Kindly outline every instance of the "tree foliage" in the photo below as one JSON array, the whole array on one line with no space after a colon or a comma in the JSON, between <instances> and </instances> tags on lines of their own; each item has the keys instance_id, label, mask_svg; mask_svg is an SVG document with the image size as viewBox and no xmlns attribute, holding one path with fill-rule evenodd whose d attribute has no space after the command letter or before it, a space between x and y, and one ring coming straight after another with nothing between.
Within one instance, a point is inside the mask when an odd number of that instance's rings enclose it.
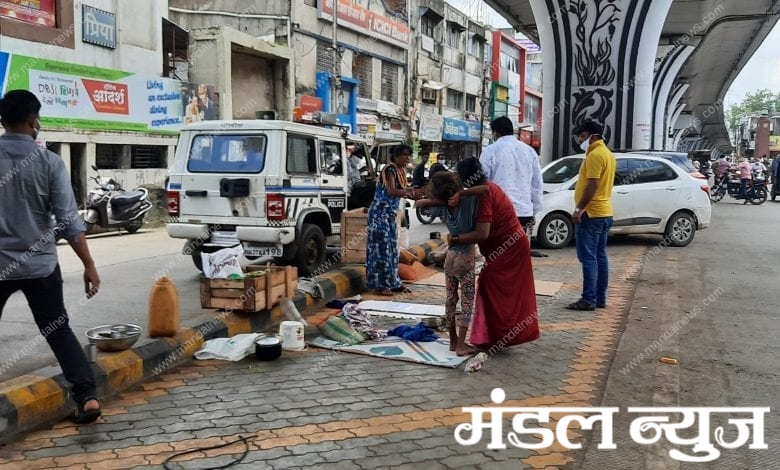
<instances>
[{"instance_id":1,"label":"tree foliage","mask_svg":"<svg viewBox=\"0 0 780 470\"><path fill-rule=\"evenodd\" d=\"M766 109L770 114L774 112L780 112L780 92L774 92L769 89L762 89L752 92L748 92L743 100L739 103L731 105L727 112L729 128L734 130L737 126L740 118L743 114L759 113Z\"/></svg>"}]
</instances>

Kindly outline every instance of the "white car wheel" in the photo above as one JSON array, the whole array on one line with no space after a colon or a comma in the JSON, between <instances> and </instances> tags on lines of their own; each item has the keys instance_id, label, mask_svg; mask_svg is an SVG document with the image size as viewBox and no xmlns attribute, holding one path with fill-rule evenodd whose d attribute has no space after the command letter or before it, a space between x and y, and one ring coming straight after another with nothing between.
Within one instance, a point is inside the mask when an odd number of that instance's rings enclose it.
<instances>
[{"instance_id":1,"label":"white car wheel","mask_svg":"<svg viewBox=\"0 0 780 470\"><path fill-rule=\"evenodd\" d=\"M665 235L671 241L671 245L677 247L683 247L687 245L693 240L696 229L696 222L693 216L684 212L678 212L672 216L668 223Z\"/></svg>"},{"instance_id":2,"label":"white car wheel","mask_svg":"<svg viewBox=\"0 0 780 470\"><path fill-rule=\"evenodd\" d=\"M573 225L567 216L559 213L547 215L542 221L538 230L536 240L543 248L550 249L558 249L567 246L571 241L573 237Z\"/></svg>"}]
</instances>

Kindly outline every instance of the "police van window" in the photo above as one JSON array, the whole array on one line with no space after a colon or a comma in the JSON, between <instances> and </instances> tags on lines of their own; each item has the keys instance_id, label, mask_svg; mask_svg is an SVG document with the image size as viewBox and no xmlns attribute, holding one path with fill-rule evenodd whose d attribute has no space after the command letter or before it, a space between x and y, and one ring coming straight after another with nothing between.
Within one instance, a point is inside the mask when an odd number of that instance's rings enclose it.
<instances>
[{"instance_id":1,"label":"police van window","mask_svg":"<svg viewBox=\"0 0 780 470\"><path fill-rule=\"evenodd\" d=\"M334 175L344 175L342 154L341 156L342 148L340 142L330 142L320 141L320 150L321 166L323 173Z\"/></svg>"},{"instance_id":2,"label":"police van window","mask_svg":"<svg viewBox=\"0 0 780 470\"><path fill-rule=\"evenodd\" d=\"M317 156L316 139L312 137L293 135L288 135L287 148L287 172L293 174L298 173L309 174L313 174L317 173Z\"/></svg>"},{"instance_id":3,"label":"police van window","mask_svg":"<svg viewBox=\"0 0 780 470\"><path fill-rule=\"evenodd\" d=\"M218 173L257 173L262 171L264 167L266 144L266 135L253 135L199 135L193 139L188 162L188 171L193 172Z\"/></svg>"}]
</instances>

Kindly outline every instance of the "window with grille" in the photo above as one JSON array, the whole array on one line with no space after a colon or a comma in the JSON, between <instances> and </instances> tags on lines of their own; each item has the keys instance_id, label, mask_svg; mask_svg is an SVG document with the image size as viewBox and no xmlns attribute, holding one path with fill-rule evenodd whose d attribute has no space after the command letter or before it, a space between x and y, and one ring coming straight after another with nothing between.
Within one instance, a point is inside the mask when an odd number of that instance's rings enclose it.
<instances>
[{"instance_id":1,"label":"window with grille","mask_svg":"<svg viewBox=\"0 0 780 470\"><path fill-rule=\"evenodd\" d=\"M434 16L426 14L421 17L420 24L420 30L422 34L432 38L434 38L435 29L438 23L437 19Z\"/></svg>"},{"instance_id":2,"label":"window with grille","mask_svg":"<svg viewBox=\"0 0 780 470\"><path fill-rule=\"evenodd\" d=\"M353 77L359 79L360 83L358 87L358 96L371 99L372 98L373 84L372 76L373 58L364 54L357 52L353 52L353 64L352 62Z\"/></svg>"},{"instance_id":3,"label":"window with grille","mask_svg":"<svg viewBox=\"0 0 780 470\"><path fill-rule=\"evenodd\" d=\"M159 146L131 146L131 169L138 169L167 168L167 163L166 159L167 153L167 147Z\"/></svg>"},{"instance_id":4,"label":"window with grille","mask_svg":"<svg viewBox=\"0 0 780 470\"><path fill-rule=\"evenodd\" d=\"M482 57L483 49L483 42L479 36L473 35L469 42L468 52L471 56L475 57L480 58Z\"/></svg>"},{"instance_id":5,"label":"window with grille","mask_svg":"<svg viewBox=\"0 0 780 470\"><path fill-rule=\"evenodd\" d=\"M123 145L96 144L96 166L100 169L122 169L122 161Z\"/></svg>"},{"instance_id":6,"label":"window with grille","mask_svg":"<svg viewBox=\"0 0 780 470\"><path fill-rule=\"evenodd\" d=\"M477 96L475 95L467 94L466 97L466 111L472 112L476 113Z\"/></svg>"},{"instance_id":7,"label":"window with grille","mask_svg":"<svg viewBox=\"0 0 780 470\"><path fill-rule=\"evenodd\" d=\"M399 80L398 71L398 66L387 62L382 62L382 67L381 100L387 101L395 103L398 96L398 84Z\"/></svg>"},{"instance_id":8,"label":"window with grille","mask_svg":"<svg viewBox=\"0 0 780 470\"><path fill-rule=\"evenodd\" d=\"M460 27L456 24L450 24L448 28L447 45L458 50L461 46L461 31Z\"/></svg>"},{"instance_id":9,"label":"window with grille","mask_svg":"<svg viewBox=\"0 0 780 470\"><path fill-rule=\"evenodd\" d=\"M330 45L326 43L322 42L318 42L316 49L316 65L317 71L331 72L333 69L333 51Z\"/></svg>"},{"instance_id":10,"label":"window with grille","mask_svg":"<svg viewBox=\"0 0 780 470\"><path fill-rule=\"evenodd\" d=\"M452 108L461 109L462 107L463 93L458 91L452 90L447 90L447 106Z\"/></svg>"}]
</instances>

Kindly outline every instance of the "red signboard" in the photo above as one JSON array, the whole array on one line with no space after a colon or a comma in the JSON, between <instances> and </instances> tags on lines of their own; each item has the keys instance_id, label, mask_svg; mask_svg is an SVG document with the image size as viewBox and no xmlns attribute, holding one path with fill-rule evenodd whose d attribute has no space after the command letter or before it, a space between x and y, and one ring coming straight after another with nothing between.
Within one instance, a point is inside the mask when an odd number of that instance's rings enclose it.
<instances>
[{"instance_id":1,"label":"red signboard","mask_svg":"<svg viewBox=\"0 0 780 470\"><path fill-rule=\"evenodd\" d=\"M51 27L56 27L56 0L0 0L0 16L31 24L46 26Z\"/></svg>"},{"instance_id":2,"label":"red signboard","mask_svg":"<svg viewBox=\"0 0 780 470\"><path fill-rule=\"evenodd\" d=\"M368 9L349 0L339 0L338 7L338 24L376 38L382 41L405 48L409 46L410 35L410 29L405 23L389 16L385 16ZM334 0L319 0L319 17L333 21Z\"/></svg>"},{"instance_id":3,"label":"red signboard","mask_svg":"<svg viewBox=\"0 0 780 470\"><path fill-rule=\"evenodd\" d=\"M313 96L305 95L301 95L299 99L299 105L304 113L310 113L322 110L322 99Z\"/></svg>"},{"instance_id":4,"label":"red signboard","mask_svg":"<svg viewBox=\"0 0 780 470\"><path fill-rule=\"evenodd\" d=\"M123 84L84 79L81 79L88 93L90 99L96 111L102 113L122 114L129 115L129 107L128 86Z\"/></svg>"}]
</instances>

